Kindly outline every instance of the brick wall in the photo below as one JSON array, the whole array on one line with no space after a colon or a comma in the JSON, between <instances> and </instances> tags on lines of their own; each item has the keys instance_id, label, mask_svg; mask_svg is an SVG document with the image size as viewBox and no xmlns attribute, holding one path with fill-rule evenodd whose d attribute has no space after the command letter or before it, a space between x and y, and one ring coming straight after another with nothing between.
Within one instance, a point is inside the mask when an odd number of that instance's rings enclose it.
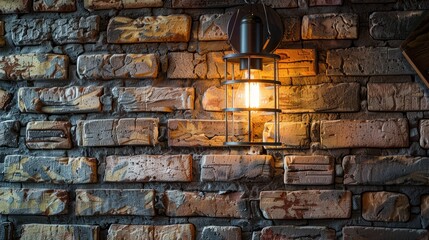
<instances>
[{"instance_id":1,"label":"brick wall","mask_svg":"<svg viewBox=\"0 0 429 240\"><path fill-rule=\"evenodd\" d=\"M13 0L0 0L0 239L253 239L373 239L382 236L388 239L428 239L429 215L429 95L398 48L425 9L429 7L429 1L363 0L266 0L283 18L286 33L277 52L281 57L279 65L282 85L280 92L282 147L253 152L247 148L223 148L223 91L220 84L225 72L222 56L231 51L227 41L226 26L232 12L245 1L233 0L214 1L176 0ZM263 130L265 122L261 119L259 129Z\"/></svg>"}]
</instances>

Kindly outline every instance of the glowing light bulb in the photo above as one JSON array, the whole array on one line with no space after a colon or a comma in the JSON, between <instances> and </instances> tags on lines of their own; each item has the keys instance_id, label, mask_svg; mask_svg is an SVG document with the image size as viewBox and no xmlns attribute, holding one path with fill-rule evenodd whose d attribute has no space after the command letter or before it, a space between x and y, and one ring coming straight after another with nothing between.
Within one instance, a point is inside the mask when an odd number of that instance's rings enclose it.
<instances>
[{"instance_id":1,"label":"glowing light bulb","mask_svg":"<svg viewBox=\"0 0 429 240\"><path fill-rule=\"evenodd\" d=\"M255 83L251 82L253 83L245 83L245 106L248 108L259 108L260 104L260 88L259 83ZM250 73L250 77L248 74L248 70L244 70L244 78L247 79L261 79L260 70L251 69Z\"/></svg>"}]
</instances>

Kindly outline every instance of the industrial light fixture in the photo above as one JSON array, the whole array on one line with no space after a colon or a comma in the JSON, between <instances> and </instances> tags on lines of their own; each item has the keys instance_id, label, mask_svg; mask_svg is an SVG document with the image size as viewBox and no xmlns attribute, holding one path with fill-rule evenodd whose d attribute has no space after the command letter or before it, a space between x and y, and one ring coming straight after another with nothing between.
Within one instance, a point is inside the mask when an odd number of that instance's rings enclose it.
<instances>
[{"instance_id":1,"label":"industrial light fixture","mask_svg":"<svg viewBox=\"0 0 429 240\"><path fill-rule=\"evenodd\" d=\"M278 14L271 8L264 4L246 0L244 5L233 14L228 24L228 40L235 53L224 56L225 68L225 78L222 84L225 88L225 129L226 140L223 145L230 146L281 146L280 137L279 117L280 111L278 101L280 81L278 79L278 62L280 56L272 53L277 47L283 37L283 24ZM264 119L265 125L264 136L255 132L257 119Z\"/></svg>"}]
</instances>

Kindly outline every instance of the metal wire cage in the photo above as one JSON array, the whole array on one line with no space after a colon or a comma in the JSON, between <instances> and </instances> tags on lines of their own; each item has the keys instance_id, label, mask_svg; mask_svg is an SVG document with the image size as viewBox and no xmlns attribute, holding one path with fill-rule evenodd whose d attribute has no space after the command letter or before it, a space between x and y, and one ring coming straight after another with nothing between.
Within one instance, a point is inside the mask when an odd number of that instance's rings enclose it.
<instances>
[{"instance_id":1,"label":"metal wire cage","mask_svg":"<svg viewBox=\"0 0 429 240\"><path fill-rule=\"evenodd\" d=\"M225 140L224 145L229 146L281 146L280 138L279 115L281 111L279 108L279 87L281 83L278 79L278 65L279 55L266 53L237 53L227 55L223 57L225 65L225 79L222 83L225 89L225 107L223 110L225 114ZM262 61L265 70L255 74L255 70L251 68L251 62L255 60ZM247 64L247 68L239 67L245 58ZM262 121L258 121L259 127L256 120L263 118L263 131L260 126Z\"/></svg>"}]
</instances>

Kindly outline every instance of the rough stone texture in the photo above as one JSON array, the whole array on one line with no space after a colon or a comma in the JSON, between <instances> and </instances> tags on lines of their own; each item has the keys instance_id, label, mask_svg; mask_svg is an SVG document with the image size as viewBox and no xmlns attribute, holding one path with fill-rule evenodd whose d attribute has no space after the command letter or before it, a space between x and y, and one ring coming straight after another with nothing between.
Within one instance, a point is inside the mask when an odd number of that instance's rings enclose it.
<instances>
[{"instance_id":1,"label":"rough stone texture","mask_svg":"<svg viewBox=\"0 0 429 240\"><path fill-rule=\"evenodd\" d=\"M225 108L225 90L223 87L211 86L211 87L207 89L204 93L202 100L202 106L205 111L222 111L223 108Z\"/></svg>"},{"instance_id":2,"label":"rough stone texture","mask_svg":"<svg viewBox=\"0 0 429 240\"><path fill-rule=\"evenodd\" d=\"M12 40L14 44L19 46L28 45L38 45L46 41L53 40L56 44L77 43L83 43L96 42L98 38L99 32L100 17L95 15L94 16L82 17L66 18L54 20L55 19L17 19L12 22Z\"/></svg>"},{"instance_id":3,"label":"rough stone texture","mask_svg":"<svg viewBox=\"0 0 429 240\"><path fill-rule=\"evenodd\" d=\"M201 15L199 21L198 36L198 40L202 41L206 41L227 40L228 38L227 31L228 23L232 15L233 14L209 14Z\"/></svg>"},{"instance_id":4,"label":"rough stone texture","mask_svg":"<svg viewBox=\"0 0 429 240\"><path fill-rule=\"evenodd\" d=\"M176 190L170 190L165 192L164 200L165 212L167 216L174 217L200 216L211 217L238 218L247 218L249 213L247 199L243 197L243 192L238 192L222 193L184 192Z\"/></svg>"},{"instance_id":5,"label":"rough stone texture","mask_svg":"<svg viewBox=\"0 0 429 240\"><path fill-rule=\"evenodd\" d=\"M201 181L242 181L247 182L269 181L272 179L274 171L274 161L272 156L268 155L204 155L201 160Z\"/></svg>"},{"instance_id":6,"label":"rough stone texture","mask_svg":"<svg viewBox=\"0 0 429 240\"><path fill-rule=\"evenodd\" d=\"M368 98L368 110L373 111L424 111L429 110L429 96L423 90L418 83L368 83L367 88Z\"/></svg>"},{"instance_id":7,"label":"rough stone texture","mask_svg":"<svg viewBox=\"0 0 429 240\"><path fill-rule=\"evenodd\" d=\"M0 122L0 147L18 147L18 139L20 132L20 123L19 121L9 120L11 121L6 121Z\"/></svg>"},{"instance_id":8,"label":"rough stone texture","mask_svg":"<svg viewBox=\"0 0 429 240\"><path fill-rule=\"evenodd\" d=\"M0 0L0 14L17 13L25 13L29 12L30 0L17 0L13 1L7 0Z\"/></svg>"},{"instance_id":9,"label":"rough stone texture","mask_svg":"<svg viewBox=\"0 0 429 240\"><path fill-rule=\"evenodd\" d=\"M5 36L3 35L5 35L4 26L4 21L0 21L0 48L5 46L6 44Z\"/></svg>"},{"instance_id":10,"label":"rough stone texture","mask_svg":"<svg viewBox=\"0 0 429 240\"><path fill-rule=\"evenodd\" d=\"M334 183L334 158L327 156L316 155L310 156L300 156L292 155L290 156L285 156L284 161L284 166L285 170L284 177L284 183L294 185L328 185Z\"/></svg>"},{"instance_id":11,"label":"rough stone texture","mask_svg":"<svg viewBox=\"0 0 429 240\"><path fill-rule=\"evenodd\" d=\"M429 119L423 119L421 120L420 121L420 125L419 123L420 131L420 145L422 148L429 149ZM1 137L1 132L0 135Z\"/></svg>"},{"instance_id":12,"label":"rough stone texture","mask_svg":"<svg viewBox=\"0 0 429 240\"><path fill-rule=\"evenodd\" d=\"M13 240L13 224L9 222L3 222L1 223L0 224L0 239L5 240Z\"/></svg>"},{"instance_id":13,"label":"rough stone texture","mask_svg":"<svg viewBox=\"0 0 429 240\"><path fill-rule=\"evenodd\" d=\"M351 215L351 197L352 195L350 191L332 190L302 190L298 191L261 191L260 196L260 208L264 217L268 219L312 219L335 218L349 218Z\"/></svg>"},{"instance_id":14,"label":"rough stone texture","mask_svg":"<svg viewBox=\"0 0 429 240\"><path fill-rule=\"evenodd\" d=\"M162 7L163 5L163 0L84 0L84 6L87 10L91 11L95 10L112 9L116 9L121 10L119 9L139 8L158 7Z\"/></svg>"},{"instance_id":15,"label":"rough stone texture","mask_svg":"<svg viewBox=\"0 0 429 240\"><path fill-rule=\"evenodd\" d=\"M425 157L397 156L374 156L352 155L344 157L342 164L344 172L344 184L351 185L397 185L401 184L414 185L429 185L429 159Z\"/></svg>"},{"instance_id":16,"label":"rough stone texture","mask_svg":"<svg viewBox=\"0 0 429 240\"><path fill-rule=\"evenodd\" d=\"M195 240L195 227L191 224L160 225L156 226L150 225L126 225L112 224L109 229L107 239L110 240L135 239L153 240L162 239L172 239L191 240Z\"/></svg>"},{"instance_id":17,"label":"rough stone texture","mask_svg":"<svg viewBox=\"0 0 429 240\"><path fill-rule=\"evenodd\" d=\"M203 229L200 240L240 240L242 239L241 234L241 229L240 227L228 226L205 226Z\"/></svg>"},{"instance_id":18,"label":"rough stone texture","mask_svg":"<svg viewBox=\"0 0 429 240\"><path fill-rule=\"evenodd\" d=\"M72 240L76 239L97 240L99 239L99 226L83 225L67 225L45 224L23 224L21 231L21 240L40 240L51 239Z\"/></svg>"},{"instance_id":19,"label":"rough stone texture","mask_svg":"<svg viewBox=\"0 0 429 240\"><path fill-rule=\"evenodd\" d=\"M195 53L181 52L173 52L168 54L168 69L167 74L168 78L175 79L192 79L205 78L207 73L207 69L206 56Z\"/></svg>"},{"instance_id":20,"label":"rough stone texture","mask_svg":"<svg viewBox=\"0 0 429 240\"><path fill-rule=\"evenodd\" d=\"M63 190L40 189L29 189L21 188L17 189L9 188L0 188L0 214L37 215L44 215L48 216L53 215L66 214L69 200L67 191Z\"/></svg>"},{"instance_id":21,"label":"rough stone texture","mask_svg":"<svg viewBox=\"0 0 429 240\"><path fill-rule=\"evenodd\" d=\"M408 124L406 119L401 118L399 119L386 119L364 120L322 120L320 126L320 132L321 144L323 148L342 148L365 147L384 148L407 147L409 146L409 137Z\"/></svg>"},{"instance_id":22,"label":"rough stone texture","mask_svg":"<svg viewBox=\"0 0 429 240\"><path fill-rule=\"evenodd\" d=\"M115 17L111 18L107 28L107 39L108 43L128 43L151 42L188 42L191 34L191 17L183 14L175 14L177 15L159 16L148 16L135 19L124 17Z\"/></svg>"},{"instance_id":23,"label":"rough stone texture","mask_svg":"<svg viewBox=\"0 0 429 240\"><path fill-rule=\"evenodd\" d=\"M106 165L104 177L104 182L188 182L192 181L192 155L138 155L136 156L108 156L106 159Z\"/></svg>"},{"instance_id":24,"label":"rough stone texture","mask_svg":"<svg viewBox=\"0 0 429 240\"><path fill-rule=\"evenodd\" d=\"M337 5L341 5L343 4L343 0L310 0L309 2L309 6L326 6Z\"/></svg>"},{"instance_id":25,"label":"rough stone texture","mask_svg":"<svg viewBox=\"0 0 429 240\"><path fill-rule=\"evenodd\" d=\"M328 83L316 85L290 86L281 86L279 92L279 106L282 112L288 113L311 112L354 112L360 110L360 85L357 83L340 83L336 84Z\"/></svg>"},{"instance_id":26,"label":"rough stone texture","mask_svg":"<svg viewBox=\"0 0 429 240\"><path fill-rule=\"evenodd\" d=\"M312 76L317 74L317 70L316 51L315 49L278 49L273 53L280 55L280 59L278 62L279 77L280 79L288 77L301 76Z\"/></svg>"},{"instance_id":27,"label":"rough stone texture","mask_svg":"<svg viewBox=\"0 0 429 240\"><path fill-rule=\"evenodd\" d=\"M55 1L49 0L33 0L33 11L38 12L71 12L76 11L76 0L53 0Z\"/></svg>"},{"instance_id":28,"label":"rough stone texture","mask_svg":"<svg viewBox=\"0 0 429 240\"><path fill-rule=\"evenodd\" d=\"M154 216L155 212L154 203L155 191L151 189L125 189L121 190L117 189L77 189L76 194L75 215L80 216L105 215L123 215L146 216Z\"/></svg>"},{"instance_id":29,"label":"rough stone texture","mask_svg":"<svg viewBox=\"0 0 429 240\"><path fill-rule=\"evenodd\" d=\"M299 17L287 17L283 19L284 27L284 33L282 41L290 42L293 41L297 41L301 40L301 18Z\"/></svg>"},{"instance_id":30,"label":"rough stone texture","mask_svg":"<svg viewBox=\"0 0 429 240\"><path fill-rule=\"evenodd\" d=\"M102 110L101 97L103 93L103 87L95 86L82 87L75 86L71 87L38 88L28 87L20 88L18 92L18 104L21 112L36 113L53 113L57 114L99 112Z\"/></svg>"},{"instance_id":31,"label":"rough stone texture","mask_svg":"<svg viewBox=\"0 0 429 240\"><path fill-rule=\"evenodd\" d=\"M343 228L343 240L361 240L384 239L394 240L413 239L419 239L423 240L428 238L428 231L424 229L416 229L394 228L368 227L351 226L347 226Z\"/></svg>"},{"instance_id":32,"label":"rough stone texture","mask_svg":"<svg viewBox=\"0 0 429 240\"><path fill-rule=\"evenodd\" d=\"M112 90L120 108L127 112L170 112L178 110L194 110L195 94L195 88L189 88L163 87L161 88L149 87L119 87Z\"/></svg>"},{"instance_id":33,"label":"rough stone texture","mask_svg":"<svg viewBox=\"0 0 429 240\"><path fill-rule=\"evenodd\" d=\"M238 0L229 0L215 1L205 0L201 1L185 0L172 0L172 7L175 8L209 8L228 7L236 5L242 5L243 3L242 1ZM264 3L269 6L273 8L293 8L298 7L298 5L297 0L285 0L281 1L273 0L268 0L264 1Z\"/></svg>"},{"instance_id":34,"label":"rough stone texture","mask_svg":"<svg viewBox=\"0 0 429 240\"><path fill-rule=\"evenodd\" d=\"M341 49L329 50L327 54L327 69L326 71L327 75L355 75L359 76L364 75L396 75L415 74L411 66L406 61L399 48L377 47L355 47L357 48Z\"/></svg>"},{"instance_id":35,"label":"rough stone texture","mask_svg":"<svg viewBox=\"0 0 429 240\"><path fill-rule=\"evenodd\" d=\"M80 78L85 79L94 79L107 80L121 78L129 79L131 78L135 79L146 78L156 78L158 74L158 60L155 54L94 54L92 55L80 55L77 60L77 71Z\"/></svg>"},{"instance_id":36,"label":"rough stone texture","mask_svg":"<svg viewBox=\"0 0 429 240\"><path fill-rule=\"evenodd\" d=\"M391 11L389 12L376 12L372 13L369 17L369 26L370 34L372 38L381 40L400 39L406 39L412 30L417 26L424 11Z\"/></svg>"},{"instance_id":37,"label":"rough stone texture","mask_svg":"<svg viewBox=\"0 0 429 240\"><path fill-rule=\"evenodd\" d=\"M359 18L357 14L349 13L328 13L326 14L319 14L307 15L303 16L302 23L302 30L301 35L303 40L318 39L354 39L358 38L358 28Z\"/></svg>"},{"instance_id":38,"label":"rough stone texture","mask_svg":"<svg viewBox=\"0 0 429 240\"><path fill-rule=\"evenodd\" d=\"M168 119L168 145L175 147L195 147L199 146L214 147L218 147L223 146L223 142L225 142L225 121L221 120L198 120L176 119ZM234 126L234 136L230 136L230 141L242 141L247 138L248 130L246 122L240 122ZM232 133L232 125L229 129L230 133Z\"/></svg>"},{"instance_id":39,"label":"rough stone texture","mask_svg":"<svg viewBox=\"0 0 429 240\"><path fill-rule=\"evenodd\" d=\"M284 147L289 148L308 148L310 143L309 124L304 122L280 122L280 141ZM263 141L266 142L274 141L274 124L267 122L265 125L263 132Z\"/></svg>"},{"instance_id":40,"label":"rough stone texture","mask_svg":"<svg viewBox=\"0 0 429 240\"><path fill-rule=\"evenodd\" d=\"M17 155L9 155L5 157L3 165L3 180L10 182L42 182L62 184L70 184L93 183L97 183L97 161L95 158L81 157L44 157Z\"/></svg>"},{"instance_id":41,"label":"rough stone texture","mask_svg":"<svg viewBox=\"0 0 429 240\"><path fill-rule=\"evenodd\" d=\"M334 240L336 239L335 235L335 231L326 227L310 226L270 226L262 229L261 234L260 240L286 239L291 240L307 239L308 240Z\"/></svg>"},{"instance_id":42,"label":"rough stone texture","mask_svg":"<svg viewBox=\"0 0 429 240\"><path fill-rule=\"evenodd\" d=\"M405 194L389 192L366 192L362 194L362 216L365 220L370 221L394 221L405 222L409 220L410 216L410 206L408 198Z\"/></svg>"},{"instance_id":43,"label":"rough stone texture","mask_svg":"<svg viewBox=\"0 0 429 240\"><path fill-rule=\"evenodd\" d=\"M17 55L1 56L0 59L0 79L7 80L66 80L68 71L68 58L66 55L46 54L21 54Z\"/></svg>"},{"instance_id":44,"label":"rough stone texture","mask_svg":"<svg viewBox=\"0 0 429 240\"><path fill-rule=\"evenodd\" d=\"M113 146L136 145L154 145L158 143L158 124L159 120L156 118L124 118L120 119L108 119L86 120L78 121L76 129L77 140L78 146Z\"/></svg>"},{"instance_id":45,"label":"rough stone texture","mask_svg":"<svg viewBox=\"0 0 429 240\"><path fill-rule=\"evenodd\" d=\"M0 89L0 110L3 110L8 103L9 103L12 96L11 94L4 90Z\"/></svg>"},{"instance_id":46,"label":"rough stone texture","mask_svg":"<svg viewBox=\"0 0 429 240\"><path fill-rule=\"evenodd\" d=\"M71 125L69 122L59 121L34 121L27 124L26 133L26 146L30 149L72 149L71 135L70 131Z\"/></svg>"},{"instance_id":47,"label":"rough stone texture","mask_svg":"<svg viewBox=\"0 0 429 240\"><path fill-rule=\"evenodd\" d=\"M425 195L421 197L421 207L420 205L421 211L421 216L425 218L429 218L429 195Z\"/></svg>"}]
</instances>

